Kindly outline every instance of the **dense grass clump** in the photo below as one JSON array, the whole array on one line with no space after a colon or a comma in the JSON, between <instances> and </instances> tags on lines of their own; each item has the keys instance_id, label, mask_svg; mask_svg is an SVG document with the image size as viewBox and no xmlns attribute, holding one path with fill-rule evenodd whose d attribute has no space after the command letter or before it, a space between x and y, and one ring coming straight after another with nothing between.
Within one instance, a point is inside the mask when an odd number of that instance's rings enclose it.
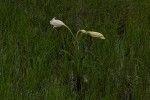
<instances>
[{"instance_id":1,"label":"dense grass clump","mask_svg":"<svg viewBox=\"0 0 150 100\"><path fill-rule=\"evenodd\" d=\"M118 100L149 100L150 96L150 0L76 0L72 1L62 0L1 0L0 3L0 100L77 100ZM82 29L100 32L107 38L103 40L85 36L80 41L78 52L69 32L64 27L56 28L52 27L49 22L54 17L55 17L61 20L71 28L74 33L81 29ZM71 87L72 89L72 76L71 76L73 67L76 67L76 82L77 86L76 93L72 94Z\"/></svg>"}]
</instances>

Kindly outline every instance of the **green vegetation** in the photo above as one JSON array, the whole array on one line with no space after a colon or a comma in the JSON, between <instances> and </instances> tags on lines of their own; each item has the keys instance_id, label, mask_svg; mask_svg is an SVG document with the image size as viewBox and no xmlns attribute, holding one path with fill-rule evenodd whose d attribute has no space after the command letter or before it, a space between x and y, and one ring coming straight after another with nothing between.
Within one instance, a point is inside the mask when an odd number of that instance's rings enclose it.
<instances>
[{"instance_id":1,"label":"green vegetation","mask_svg":"<svg viewBox=\"0 0 150 100\"><path fill-rule=\"evenodd\" d=\"M0 0L0 100L82 100L149 100L150 96L150 0L71 0L4 0ZM80 41L78 53L76 50L76 44L73 44L72 36L65 27L55 28L52 27L49 22L53 17L61 20L70 27L74 34L80 29L82 29L100 32L105 36L105 40L98 39L87 36L84 36ZM71 89L72 85L72 79L71 75L73 65L77 68L76 76L78 81L77 82L78 88L73 96Z\"/></svg>"}]
</instances>

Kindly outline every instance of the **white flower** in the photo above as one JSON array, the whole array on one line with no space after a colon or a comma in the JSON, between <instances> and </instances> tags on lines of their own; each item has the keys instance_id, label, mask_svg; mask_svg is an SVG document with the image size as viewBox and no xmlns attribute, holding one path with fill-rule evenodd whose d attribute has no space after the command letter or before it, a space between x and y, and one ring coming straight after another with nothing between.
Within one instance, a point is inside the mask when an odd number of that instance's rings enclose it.
<instances>
[{"instance_id":1,"label":"white flower","mask_svg":"<svg viewBox=\"0 0 150 100\"><path fill-rule=\"evenodd\" d=\"M105 39L105 37L103 36L104 35L98 32L88 31L86 32L93 37L97 37L103 39Z\"/></svg>"},{"instance_id":2,"label":"white flower","mask_svg":"<svg viewBox=\"0 0 150 100\"><path fill-rule=\"evenodd\" d=\"M85 34L88 34L93 37L99 37L97 38L105 39L105 37L103 36L104 35L98 32L88 31L84 30L81 30L79 31Z\"/></svg>"},{"instance_id":3,"label":"white flower","mask_svg":"<svg viewBox=\"0 0 150 100\"><path fill-rule=\"evenodd\" d=\"M54 26L54 27L58 27L65 26L65 25L62 21L54 19L56 18L54 17L50 22L50 24Z\"/></svg>"}]
</instances>

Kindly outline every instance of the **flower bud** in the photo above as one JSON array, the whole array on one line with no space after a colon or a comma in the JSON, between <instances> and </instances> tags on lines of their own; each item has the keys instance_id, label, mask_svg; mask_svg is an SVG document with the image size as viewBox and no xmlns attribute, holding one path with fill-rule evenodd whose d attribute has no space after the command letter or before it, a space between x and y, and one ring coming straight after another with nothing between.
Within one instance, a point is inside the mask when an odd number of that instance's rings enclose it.
<instances>
[{"instance_id":1,"label":"flower bud","mask_svg":"<svg viewBox=\"0 0 150 100\"><path fill-rule=\"evenodd\" d=\"M103 36L104 35L98 32L88 31L86 32L93 37L97 37L103 39L105 39L105 37Z\"/></svg>"}]
</instances>

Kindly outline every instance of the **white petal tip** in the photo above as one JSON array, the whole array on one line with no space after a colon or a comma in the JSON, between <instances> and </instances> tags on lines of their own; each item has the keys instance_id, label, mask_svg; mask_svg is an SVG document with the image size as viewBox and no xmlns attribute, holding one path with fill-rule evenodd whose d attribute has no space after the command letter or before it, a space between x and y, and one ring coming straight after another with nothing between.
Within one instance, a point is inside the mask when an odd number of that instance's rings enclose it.
<instances>
[{"instance_id":1,"label":"white petal tip","mask_svg":"<svg viewBox=\"0 0 150 100\"><path fill-rule=\"evenodd\" d=\"M101 39L105 39L105 37L100 37Z\"/></svg>"}]
</instances>

